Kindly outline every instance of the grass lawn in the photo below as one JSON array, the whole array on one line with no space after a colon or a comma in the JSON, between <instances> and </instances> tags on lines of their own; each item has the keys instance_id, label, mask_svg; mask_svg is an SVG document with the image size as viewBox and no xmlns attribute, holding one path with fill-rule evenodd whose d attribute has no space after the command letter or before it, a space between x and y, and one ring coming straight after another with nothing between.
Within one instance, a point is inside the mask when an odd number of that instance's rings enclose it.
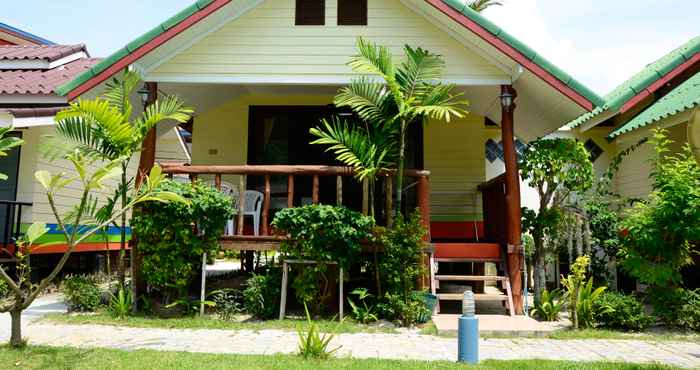
<instances>
[{"instance_id":1,"label":"grass lawn","mask_svg":"<svg viewBox=\"0 0 700 370\"><path fill-rule=\"evenodd\" d=\"M129 351L98 349L80 349L57 347L46 347L30 346L22 350L13 350L6 347L0 347L0 366L4 369L138 369L306 369L356 369L360 370L383 369L495 369L512 369L516 370L535 369L547 370L560 369L592 370L603 369L630 370L674 369L657 365L642 365L615 363L564 362L531 360L527 361L484 361L481 365L472 367L448 362L431 362L376 360L336 359L323 361L307 360L291 355L273 355L269 356L251 355L223 355L175 352L161 352L145 350Z\"/></svg>"},{"instance_id":2,"label":"grass lawn","mask_svg":"<svg viewBox=\"0 0 700 370\"><path fill-rule=\"evenodd\" d=\"M300 327L304 328L308 325L306 320L294 319L238 322L221 320L210 316L198 317L186 317L170 319L164 319L153 317L136 316L120 320L113 318L108 312L100 311L94 314L50 314L41 319L50 322L66 324L96 324L131 327L150 328L197 329L252 330L256 331L270 329L295 331ZM347 333L397 333L393 327L383 327L359 324L351 320L347 319L342 322L326 320L318 320L314 321L322 332Z\"/></svg>"}]
</instances>

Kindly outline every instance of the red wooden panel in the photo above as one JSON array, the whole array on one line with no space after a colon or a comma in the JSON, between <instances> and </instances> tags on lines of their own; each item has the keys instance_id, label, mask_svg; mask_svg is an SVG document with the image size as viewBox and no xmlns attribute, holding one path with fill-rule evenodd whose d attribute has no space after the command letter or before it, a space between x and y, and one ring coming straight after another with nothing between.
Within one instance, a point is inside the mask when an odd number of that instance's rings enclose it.
<instances>
[{"instance_id":1,"label":"red wooden panel","mask_svg":"<svg viewBox=\"0 0 700 370\"><path fill-rule=\"evenodd\" d=\"M462 258L489 259L500 260L501 256L501 248L499 244L493 243L436 243L434 255L435 258Z\"/></svg>"}]
</instances>

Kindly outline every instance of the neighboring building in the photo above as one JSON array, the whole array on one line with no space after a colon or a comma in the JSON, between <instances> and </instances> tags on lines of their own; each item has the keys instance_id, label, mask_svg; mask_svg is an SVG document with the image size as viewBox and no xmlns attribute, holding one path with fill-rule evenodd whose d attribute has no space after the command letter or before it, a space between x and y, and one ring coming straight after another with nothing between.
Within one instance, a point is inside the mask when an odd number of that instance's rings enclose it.
<instances>
[{"instance_id":1,"label":"neighboring building","mask_svg":"<svg viewBox=\"0 0 700 370\"><path fill-rule=\"evenodd\" d=\"M486 125L488 121L510 126L510 115L514 118L515 135L525 142L547 134L566 122L605 103L597 95L494 24L465 6L464 1L442 0L206 0L197 2L111 55L58 90L70 99L97 94L104 82L129 66L165 93L180 95L196 112L192 140L192 165L188 171L199 171L203 178L212 165L229 166L231 174L241 170L239 165L331 165L337 163L319 147L310 145L309 129L321 117L334 113L331 106L335 92L356 76L346 64L356 52L355 42L359 36L388 47L399 57L405 43L441 54L446 62L445 81L453 83L471 102L469 116L449 123L433 122L424 127L416 125L410 136L410 167L430 170L429 203L420 203L424 220L438 249L451 248L461 254L492 252L491 245L473 244L476 240L510 244L519 243L518 186L491 183L496 203L483 204L479 186L488 180L484 144L499 127ZM289 190L287 176L260 176L248 176L243 185L267 193L264 208L272 213L290 203L335 202L336 181L320 180L312 193L310 177ZM359 208L363 191L348 183L343 191L344 203ZM508 248L511 277L517 280L520 268L517 245ZM231 248L245 249L257 241L263 246L272 243L258 238L255 242L228 238ZM510 112L507 91L517 90L517 108ZM224 180L238 185L240 176L223 176ZM514 280L516 301L520 298L519 286ZM509 176L517 176L517 169L509 166ZM504 216L505 208L513 211Z\"/></svg>"},{"instance_id":2,"label":"neighboring building","mask_svg":"<svg viewBox=\"0 0 700 370\"><path fill-rule=\"evenodd\" d=\"M604 138L613 145L615 154L643 140L649 139L653 128L661 127L669 130L669 139L674 141L671 153L677 153L687 142L687 123L693 109L700 101L700 35L650 64L605 96L605 104L592 112L583 115L567 125L577 135L593 135L600 138ZM650 174L652 170L650 160L653 156L653 149L651 145L643 145L623 160L615 181L616 189L622 196L645 199L651 191Z\"/></svg>"},{"instance_id":3,"label":"neighboring building","mask_svg":"<svg viewBox=\"0 0 700 370\"><path fill-rule=\"evenodd\" d=\"M46 136L54 134L54 115L68 105L68 98L56 94L56 88L95 65L100 59L91 58L84 45L59 45L39 37L0 23L0 126L16 128L14 134L23 138L25 144L0 160L0 172L8 174L9 179L0 183L0 259L8 257L2 250L12 246L12 238L32 222L46 222L52 230L41 242L59 242L55 245L36 250L38 254L61 252L64 248L62 234L56 230L55 219L49 208L43 188L34 180L34 173L39 170L72 172L72 166L65 161L50 162L41 155L41 148L47 144ZM190 157L184 142L174 127L163 126L159 133L159 140L162 147L157 155L159 159L180 162L188 162ZM78 185L72 184L56 197L59 210L65 212L78 202L79 192ZM80 247L80 251L104 250L104 243L93 244L89 243ZM138 161L137 157L132 166L134 171ZM104 191L111 193L113 188Z\"/></svg>"}]
</instances>

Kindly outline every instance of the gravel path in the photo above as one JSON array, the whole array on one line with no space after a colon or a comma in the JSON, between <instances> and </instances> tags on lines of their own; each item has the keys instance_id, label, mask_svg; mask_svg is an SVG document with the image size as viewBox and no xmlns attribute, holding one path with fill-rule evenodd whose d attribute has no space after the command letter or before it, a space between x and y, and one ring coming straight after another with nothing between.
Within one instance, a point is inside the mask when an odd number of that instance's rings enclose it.
<instances>
[{"instance_id":1,"label":"gravel path","mask_svg":"<svg viewBox=\"0 0 700 370\"><path fill-rule=\"evenodd\" d=\"M212 353L251 354L295 353L298 339L295 332L275 330L252 331L133 328L96 325L68 325L39 322L30 322L44 313L60 311L65 308L56 297L48 296L38 301L28 312L24 334L32 344L58 346L111 348L127 350L142 349ZM526 338L511 339L482 339L480 343L480 359L514 360L519 359L536 359L586 361L619 361L639 363L655 362L689 368L700 368L700 343L685 342L626 340L561 340ZM332 347L341 346L337 356L350 356L358 358L377 358L456 361L457 348L456 339L445 338L415 334L339 334L331 342ZM0 340L7 340L10 318L3 314L0 318Z\"/></svg>"}]
</instances>

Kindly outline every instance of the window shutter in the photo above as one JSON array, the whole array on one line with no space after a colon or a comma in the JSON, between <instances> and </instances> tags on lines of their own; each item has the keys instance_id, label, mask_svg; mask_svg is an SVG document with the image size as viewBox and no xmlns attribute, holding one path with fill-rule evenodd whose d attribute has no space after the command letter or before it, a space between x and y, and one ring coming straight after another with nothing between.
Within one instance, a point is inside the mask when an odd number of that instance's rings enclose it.
<instances>
[{"instance_id":1,"label":"window shutter","mask_svg":"<svg viewBox=\"0 0 700 370\"><path fill-rule=\"evenodd\" d=\"M367 8L368 0L338 0L338 25L367 25L368 21L368 10Z\"/></svg>"},{"instance_id":2,"label":"window shutter","mask_svg":"<svg viewBox=\"0 0 700 370\"><path fill-rule=\"evenodd\" d=\"M296 0L296 18L295 25L325 25L325 0Z\"/></svg>"}]
</instances>

